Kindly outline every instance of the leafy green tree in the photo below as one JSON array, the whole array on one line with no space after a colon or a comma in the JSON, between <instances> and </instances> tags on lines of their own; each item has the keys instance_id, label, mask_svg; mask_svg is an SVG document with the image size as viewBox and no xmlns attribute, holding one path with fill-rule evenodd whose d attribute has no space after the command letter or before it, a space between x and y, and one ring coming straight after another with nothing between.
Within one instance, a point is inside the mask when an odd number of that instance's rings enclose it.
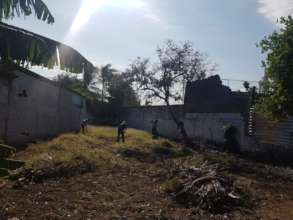
<instances>
[{"instance_id":1,"label":"leafy green tree","mask_svg":"<svg viewBox=\"0 0 293 220\"><path fill-rule=\"evenodd\" d=\"M91 101L100 101L101 99L100 91L98 89L92 90L84 83L84 80L80 79L76 76L72 76L68 74L61 74L54 78L54 82L55 81L59 83L63 86L77 93Z\"/></svg>"},{"instance_id":2,"label":"leafy green tree","mask_svg":"<svg viewBox=\"0 0 293 220\"><path fill-rule=\"evenodd\" d=\"M258 112L264 115L278 120L287 118L293 115L293 20L291 16L280 19L281 28L263 39L258 46L262 49L262 53L266 53L266 58L263 62L263 66L265 69L265 74L261 84L261 89L264 94L258 101L256 108Z\"/></svg>"},{"instance_id":3,"label":"leafy green tree","mask_svg":"<svg viewBox=\"0 0 293 220\"><path fill-rule=\"evenodd\" d=\"M243 82L243 86L246 90L248 92L250 88L250 86L249 82L245 81Z\"/></svg>"},{"instance_id":4,"label":"leafy green tree","mask_svg":"<svg viewBox=\"0 0 293 220\"><path fill-rule=\"evenodd\" d=\"M131 85L132 82L126 73L119 73L119 71L113 68L111 64L108 64L101 67L99 72L100 74L100 81L102 85L102 102L106 102L111 105L113 105L118 107L127 106L134 106L139 105L139 100L137 95L133 89Z\"/></svg>"},{"instance_id":5,"label":"leafy green tree","mask_svg":"<svg viewBox=\"0 0 293 220\"><path fill-rule=\"evenodd\" d=\"M113 74L110 81L109 80L108 91L109 96L107 97L108 103L114 106L120 107L135 106L139 106L140 102L138 96L135 92L133 88L131 87L131 83L125 74L126 73L123 73L119 74Z\"/></svg>"},{"instance_id":6,"label":"leafy green tree","mask_svg":"<svg viewBox=\"0 0 293 220\"><path fill-rule=\"evenodd\" d=\"M45 21L48 23L54 23L54 18L50 11L46 5L42 0L1 0L0 3L0 22L4 19L10 19L15 17L16 16L20 17L21 16L28 16L34 13L37 18L37 19Z\"/></svg>"},{"instance_id":7,"label":"leafy green tree","mask_svg":"<svg viewBox=\"0 0 293 220\"><path fill-rule=\"evenodd\" d=\"M102 85L102 102L104 101L106 94L107 91L109 87L109 83L111 82L113 76L117 71L116 69L112 68L112 66L111 64L107 64L107 65L101 67L100 70L100 74Z\"/></svg>"},{"instance_id":8,"label":"leafy green tree","mask_svg":"<svg viewBox=\"0 0 293 220\"><path fill-rule=\"evenodd\" d=\"M164 46L157 49L158 62L151 64L150 63L149 59L143 59L139 58L132 63L127 71L132 77L134 82L138 87L143 92L147 95L147 98L154 98L162 101L166 104L172 119L175 123L180 131L182 136L186 143L189 143L188 137L183 124L178 117L173 111L171 105L171 101L175 100L176 101L184 99L181 90L182 86L188 82L205 78L207 74L213 72L214 68L199 51L194 50L192 45L189 41L182 44L177 44L171 40L168 40Z\"/></svg>"}]
</instances>

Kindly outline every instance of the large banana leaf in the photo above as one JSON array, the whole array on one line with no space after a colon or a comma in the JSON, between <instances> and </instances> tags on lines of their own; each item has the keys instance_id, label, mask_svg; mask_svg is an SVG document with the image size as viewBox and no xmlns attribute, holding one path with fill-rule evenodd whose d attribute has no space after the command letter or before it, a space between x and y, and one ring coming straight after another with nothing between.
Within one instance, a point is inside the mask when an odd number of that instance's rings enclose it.
<instances>
[{"instance_id":1,"label":"large banana leaf","mask_svg":"<svg viewBox=\"0 0 293 220\"><path fill-rule=\"evenodd\" d=\"M68 46L58 42L28 31L0 22L0 56L2 61L9 60L17 62L18 64L29 63L33 65L43 66L49 68L53 68L55 64L59 64L61 69L67 71L74 73L84 73L85 79L90 78L94 70L92 63L85 59L79 52ZM59 61L58 59L57 50L59 53Z\"/></svg>"},{"instance_id":2,"label":"large banana leaf","mask_svg":"<svg viewBox=\"0 0 293 220\"><path fill-rule=\"evenodd\" d=\"M21 16L21 15L25 16L29 16L30 15L34 12L35 16L39 19L47 22L48 23L54 23L54 18L45 3L41 0L0 0L0 21L4 18L6 19L15 17L16 16Z\"/></svg>"}]
</instances>

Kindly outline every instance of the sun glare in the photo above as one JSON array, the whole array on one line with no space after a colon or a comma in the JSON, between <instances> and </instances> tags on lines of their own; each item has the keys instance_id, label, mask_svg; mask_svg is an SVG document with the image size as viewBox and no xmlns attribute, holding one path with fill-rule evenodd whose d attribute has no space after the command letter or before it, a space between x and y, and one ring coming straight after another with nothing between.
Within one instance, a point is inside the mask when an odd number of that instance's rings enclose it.
<instances>
[{"instance_id":1,"label":"sun glare","mask_svg":"<svg viewBox=\"0 0 293 220\"><path fill-rule=\"evenodd\" d=\"M144 7L147 4L142 0L83 0L80 8L74 20L70 29L70 32L73 33L78 31L84 26L87 24L93 14L103 7L117 7L127 9L135 8L136 9Z\"/></svg>"},{"instance_id":2,"label":"sun glare","mask_svg":"<svg viewBox=\"0 0 293 220\"><path fill-rule=\"evenodd\" d=\"M103 4L104 0L83 0L82 3L82 4L72 24L70 31L70 33L79 31L89 20L90 18L99 7Z\"/></svg>"}]
</instances>

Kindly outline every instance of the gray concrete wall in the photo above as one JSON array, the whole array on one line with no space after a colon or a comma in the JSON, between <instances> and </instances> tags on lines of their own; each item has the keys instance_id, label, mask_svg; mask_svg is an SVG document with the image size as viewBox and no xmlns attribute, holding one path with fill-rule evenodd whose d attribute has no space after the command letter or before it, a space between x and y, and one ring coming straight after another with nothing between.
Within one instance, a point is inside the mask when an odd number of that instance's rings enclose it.
<instances>
[{"instance_id":1,"label":"gray concrete wall","mask_svg":"<svg viewBox=\"0 0 293 220\"><path fill-rule=\"evenodd\" d=\"M185 126L191 137L196 138L201 138L212 141L221 143L225 141L224 137L224 133L226 129L230 124L236 127L238 131L238 137L239 143L243 144L245 133L244 126L244 121L242 115L239 113L187 113L184 117Z\"/></svg>"},{"instance_id":2,"label":"gray concrete wall","mask_svg":"<svg viewBox=\"0 0 293 220\"><path fill-rule=\"evenodd\" d=\"M0 140L4 140L5 134L5 129L7 120L8 104L8 80L4 78L0 77Z\"/></svg>"},{"instance_id":3,"label":"gray concrete wall","mask_svg":"<svg viewBox=\"0 0 293 220\"><path fill-rule=\"evenodd\" d=\"M80 96L69 91L64 89L60 89L59 98L60 100L58 104L58 114L57 112L58 118L58 133L61 133L69 131L76 131L80 129L80 123L82 119L83 115L82 109L84 104L86 104L84 102L80 103L74 103L75 101L73 100L80 98Z\"/></svg>"},{"instance_id":4,"label":"gray concrete wall","mask_svg":"<svg viewBox=\"0 0 293 220\"><path fill-rule=\"evenodd\" d=\"M151 132L152 125L152 121L156 119L160 120L159 121L158 128L161 135L168 137L176 138L178 135L178 133L176 125L172 120L167 108L164 106L145 106L147 107L142 107L126 108L125 111L125 119L127 122L128 126L139 129ZM178 117L181 121L183 118L183 108L182 104L177 106L172 106L172 110Z\"/></svg>"},{"instance_id":5,"label":"gray concrete wall","mask_svg":"<svg viewBox=\"0 0 293 220\"><path fill-rule=\"evenodd\" d=\"M234 125L238 130L238 138L240 143L242 143L244 138L244 121L242 115L238 113L184 113L183 105L181 106L172 106L173 111L177 116L180 120L184 121L185 127L189 136L192 138L199 138L212 141L219 142L219 143L224 142L224 136L225 128L229 125ZM152 122L153 120L158 119L159 121L158 126L158 130L160 134L166 137L173 138L180 138L180 135L177 129L176 125L171 118L166 106L154 106L150 107L145 107L125 108L125 119L130 127L131 127L151 132Z\"/></svg>"},{"instance_id":6,"label":"gray concrete wall","mask_svg":"<svg viewBox=\"0 0 293 220\"><path fill-rule=\"evenodd\" d=\"M80 127L80 122L82 118L82 110L84 102L80 96L61 87L57 84L33 73L25 73L21 71L13 71L17 78L12 79L9 92L9 110L5 112L0 112L0 116L1 124L4 124L2 118L8 113L8 122L6 139L9 144L17 144L32 141L39 139L51 137L64 132L74 131L78 131ZM80 104L76 103L76 100L80 100Z\"/></svg>"}]
</instances>

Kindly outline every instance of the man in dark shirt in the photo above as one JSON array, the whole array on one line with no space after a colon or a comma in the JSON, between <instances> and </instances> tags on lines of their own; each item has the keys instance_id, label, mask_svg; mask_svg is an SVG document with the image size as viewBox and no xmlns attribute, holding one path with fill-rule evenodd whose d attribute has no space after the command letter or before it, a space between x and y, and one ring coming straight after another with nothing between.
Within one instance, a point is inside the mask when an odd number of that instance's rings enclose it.
<instances>
[{"instance_id":1,"label":"man in dark shirt","mask_svg":"<svg viewBox=\"0 0 293 220\"><path fill-rule=\"evenodd\" d=\"M81 127L82 133L85 133L88 121L88 119L83 119L81 123Z\"/></svg>"},{"instance_id":2,"label":"man in dark shirt","mask_svg":"<svg viewBox=\"0 0 293 220\"><path fill-rule=\"evenodd\" d=\"M127 127L126 121L123 121L119 124L118 129L117 142L120 142L120 136L122 139L123 144L125 141L125 131Z\"/></svg>"},{"instance_id":3,"label":"man in dark shirt","mask_svg":"<svg viewBox=\"0 0 293 220\"><path fill-rule=\"evenodd\" d=\"M152 138L154 139L158 139L159 136L157 128L158 124L158 120L157 119L153 121L152 128Z\"/></svg>"}]
</instances>

